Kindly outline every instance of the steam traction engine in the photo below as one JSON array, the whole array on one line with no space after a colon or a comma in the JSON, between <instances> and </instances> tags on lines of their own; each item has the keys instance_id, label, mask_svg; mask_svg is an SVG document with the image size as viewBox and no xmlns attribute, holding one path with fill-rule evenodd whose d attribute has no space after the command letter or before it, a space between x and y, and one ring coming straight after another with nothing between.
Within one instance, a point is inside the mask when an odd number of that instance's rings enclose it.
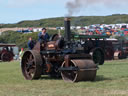
<instances>
[{"instance_id":1,"label":"steam traction engine","mask_svg":"<svg viewBox=\"0 0 128 96\"><path fill-rule=\"evenodd\" d=\"M80 43L74 40L71 40L70 27L70 20L69 18L65 18L65 38L59 38L59 36L57 34L52 37L51 41L45 43L44 41L43 43L37 42L37 43L33 49L34 50L29 50L24 53L22 58L21 65L22 72L26 80L38 79L42 76L40 75L49 75L52 77L58 77L62 76L63 80L67 81L72 82L84 81L89 80L91 81L95 79L97 70L97 66L93 61L91 55L87 54L82 50L84 50L84 46Z\"/></svg>"},{"instance_id":2,"label":"steam traction engine","mask_svg":"<svg viewBox=\"0 0 128 96\"><path fill-rule=\"evenodd\" d=\"M3 61L9 61L13 60L14 55L13 51L13 47L17 47L16 46L15 44L5 44L1 43L0 46L0 60Z\"/></svg>"}]
</instances>

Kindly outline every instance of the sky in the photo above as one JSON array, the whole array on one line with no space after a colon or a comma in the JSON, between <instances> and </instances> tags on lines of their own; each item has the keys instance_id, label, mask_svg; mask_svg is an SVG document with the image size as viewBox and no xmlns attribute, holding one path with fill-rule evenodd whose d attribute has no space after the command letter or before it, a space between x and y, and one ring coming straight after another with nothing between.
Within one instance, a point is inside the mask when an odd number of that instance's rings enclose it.
<instances>
[{"instance_id":1,"label":"sky","mask_svg":"<svg viewBox=\"0 0 128 96\"><path fill-rule=\"evenodd\" d=\"M15 23L19 22L23 20L37 20L47 18L59 17L70 16L104 16L114 14L128 14L128 8L127 3L128 5L128 0L0 0L0 23Z\"/></svg>"}]
</instances>

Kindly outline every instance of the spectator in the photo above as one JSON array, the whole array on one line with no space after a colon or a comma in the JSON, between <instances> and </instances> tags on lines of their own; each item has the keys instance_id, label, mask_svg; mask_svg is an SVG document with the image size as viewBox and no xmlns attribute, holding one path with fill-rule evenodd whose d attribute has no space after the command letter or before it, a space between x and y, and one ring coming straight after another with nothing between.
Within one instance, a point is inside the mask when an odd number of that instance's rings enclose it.
<instances>
[{"instance_id":1,"label":"spectator","mask_svg":"<svg viewBox=\"0 0 128 96\"><path fill-rule=\"evenodd\" d=\"M24 49L22 47L21 50L19 54L19 60L21 60L24 52Z\"/></svg>"},{"instance_id":2,"label":"spectator","mask_svg":"<svg viewBox=\"0 0 128 96\"><path fill-rule=\"evenodd\" d=\"M47 32L46 33L46 28L42 28L42 33L41 31L38 35L38 39L41 43L42 41L47 42L49 40L49 36Z\"/></svg>"},{"instance_id":3,"label":"spectator","mask_svg":"<svg viewBox=\"0 0 128 96\"><path fill-rule=\"evenodd\" d=\"M33 49L35 44L33 40L32 41L32 37L29 37L28 43L28 47L30 51L31 50Z\"/></svg>"}]
</instances>

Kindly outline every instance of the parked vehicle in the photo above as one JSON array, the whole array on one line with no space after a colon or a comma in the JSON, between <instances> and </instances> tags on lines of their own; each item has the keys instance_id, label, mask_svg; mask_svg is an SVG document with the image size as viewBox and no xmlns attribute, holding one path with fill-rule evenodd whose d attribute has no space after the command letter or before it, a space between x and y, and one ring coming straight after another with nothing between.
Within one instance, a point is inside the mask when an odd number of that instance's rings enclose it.
<instances>
[{"instance_id":1,"label":"parked vehicle","mask_svg":"<svg viewBox=\"0 0 128 96\"><path fill-rule=\"evenodd\" d=\"M16 47L16 44L6 44L0 43L0 60L3 61L12 61L14 56L15 56L14 51L15 53L14 47L17 48L19 47Z\"/></svg>"}]
</instances>

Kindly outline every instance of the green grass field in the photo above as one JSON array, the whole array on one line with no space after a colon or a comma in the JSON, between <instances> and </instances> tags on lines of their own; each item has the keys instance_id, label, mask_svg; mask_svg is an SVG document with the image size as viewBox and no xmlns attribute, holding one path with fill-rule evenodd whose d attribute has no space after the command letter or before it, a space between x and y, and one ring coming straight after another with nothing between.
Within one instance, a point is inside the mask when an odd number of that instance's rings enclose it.
<instances>
[{"instance_id":1,"label":"green grass field","mask_svg":"<svg viewBox=\"0 0 128 96\"><path fill-rule=\"evenodd\" d=\"M106 61L104 65L102 66L100 66L100 68L97 73L96 80L92 82L87 82L69 83L62 81L64 80L58 79L50 79L49 77L45 76L38 80L33 80L31 81L27 80L26 81L22 75L20 67L19 61L5 62L0 62L0 96L128 96L128 59L124 60L110 61Z\"/></svg>"}]
</instances>

